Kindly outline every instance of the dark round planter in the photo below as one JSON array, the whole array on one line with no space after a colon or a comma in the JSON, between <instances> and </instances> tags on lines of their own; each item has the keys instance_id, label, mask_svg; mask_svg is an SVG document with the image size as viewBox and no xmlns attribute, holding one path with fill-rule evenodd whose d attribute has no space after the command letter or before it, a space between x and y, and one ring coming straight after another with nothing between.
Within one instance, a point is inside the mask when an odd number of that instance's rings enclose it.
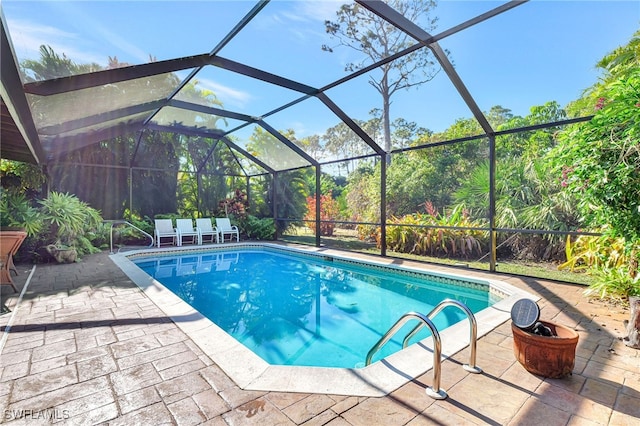
<instances>
[{"instance_id":1,"label":"dark round planter","mask_svg":"<svg viewBox=\"0 0 640 426\"><path fill-rule=\"evenodd\" d=\"M550 328L554 336L543 336L531 333L521 329L512 323L512 328L514 343L514 354L516 358L525 369L534 374L550 378L560 378L571 374L575 364L575 352L579 336L576 331L564 326L544 321L539 322Z\"/></svg>"}]
</instances>

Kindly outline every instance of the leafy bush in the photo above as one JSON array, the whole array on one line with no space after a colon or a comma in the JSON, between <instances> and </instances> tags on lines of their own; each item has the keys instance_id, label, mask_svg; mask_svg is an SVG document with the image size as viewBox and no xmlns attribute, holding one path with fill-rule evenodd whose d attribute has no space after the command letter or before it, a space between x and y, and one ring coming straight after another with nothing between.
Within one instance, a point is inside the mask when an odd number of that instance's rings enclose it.
<instances>
[{"instance_id":1,"label":"leafy bush","mask_svg":"<svg viewBox=\"0 0 640 426\"><path fill-rule=\"evenodd\" d=\"M43 256L47 256L44 247L52 243L61 246L74 246L79 255L98 252L97 247L105 245L108 240L109 232L108 226L103 223L100 213L73 195L53 192L46 199L38 201L39 207L33 205L23 194L12 193L2 190L0 194L0 225L4 226L24 228L28 235L16 255L16 261L40 261Z\"/></svg>"},{"instance_id":2,"label":"leafy bush","mask_svg":"<svg viewBox=\"0 0 640 426\"><path fill-rule=\"evenodd\" d=\"M52 192L45 200L40 201L42 213L45 225L45 235L48 239L49 244L55 241L56 245L72 246L76 248L78 255L93 253L98 251L89 238L93 234L97 233L101 227L102 219L100 212L92 208L86 203L79 200L76 196L65 193Z\"/></svg>"},{"instance_id":3,"label":"leafy bush","mask_svg":"<svg viewBox=\"0 0 640 426\"><path fill-rule=\"evenodd\" d=\"M248 203L247 194L240 190L236 189L234 193L233 197L222 200L219 203L219 213L220 217L224 216L227 217L232 216L240 220L246 218L248 214Z\"/></svg>"},{"instance_id":4,"label":"leafy bush","mask_svg":"<svg viewBox=\"0 0 640 426\"><path fill-rule=\"evenodd\" d=\"M456 205L449 213L440 214L434 211L430 203L426 203L427 214L415 213L398 218L392 217L390 222L398 226L389 225L387 229L386 242L389 249L395 251L422 255L439 256L453 258L467 258L473 255L481 256L488 239L488 233L484 231L461 229L455 228L473 228L482 227L483 224L471 220L463 204ZM379 236L377 242L380 246Z\"/></svg>"},{"instance_id":5,"label":"leafy bush","mask_svg":"<svg viewBox=\"0 0 640 426\"><path fill-rule=\"evenodd\" d=\"M142 217L136 213L132 212L127 208L124 213L124 219L133 225L139 228L148 234L153 235L155 227L153 220L147 216Z\"/></svg>"},{"instance_id":6,"label":"leafy bush","mask_svg":"<svg viewBox=\"0 0 640 426\"><path fill-rule=\"evenodd\" d=\"M0 159L0 179L2 182L2 187L12 193L21 194L25 195L29 199L36 199L42 186L46 182L46 177L39 166L32 164L9 160L4 159Z\"/></svg>"},{"instance_id":7,"label":"leafy bush","mask_svg":"<svg viewBox=\"0 0 640 426\"><path fill-rule=\"evenodd\" d=\"M273 240L275 236L275 224L273 218L263 218L261 219L251 215L249 215L241 224L241 228L248 238L258 240Z\"/></svg>"},{"instance_id":8,"label":"leafy bush","mask_svg":"<svg viewBox=\"0 0 640 426\"><path fill-rule=\"evenodd\" d=\"M640 296L640 275L632 276L627 266L615 267L610 267L602 266L594 269L593 274L596 280L583 292L587 296L596 296L602 299L609 299L621 301L625 301L632 296Z\"/></svg>"},{"instance_id":9,"label":"leafy bush","mask_svg":"<svg viewBox=\"0 0 640 426\"><path fill-rule=\"evenodd\" d=\"M320 195L320 235L327 236L332 236L335 228L335 223L331 222L338 219L339 211L338 203L333 199L331 194ZM311 196L307 198L307 211L304 217L306 226L314 232L316 236L316 197Z\"/></svg>"},{"instance_id":10,"label":"leafy bush","mask_svg":"<svg viewBox=\"0 0 640 426\"><path fill-rule=\"evenodd\" d=\"M32 206L30 201L22 194L11 194L1 189L0 194L0 226L6 226L23 228L27 233L31 237L38 235L41 231L44 225L43 220L43 216L38 209Z\"/></svg>"},{"instance_id":11,"label":"leafy bush","mask_svg":"<svg viewBox=\"0 0 640 426\"><path fill-rule=\"evenodd\" d=\"M622 238L615 238L608 236L605 229L605 234L601 236L579 236L573 243L570 237L567 238L566 247L567 261L557 268L562 269L568 269L573 272L585 271L594 277L594 282L583 292L587 296L622 301L626 300L631 296L640 296L640 276L631 272L638 267L630 266L632 262L628 254L635 249L629 250L629 244Z\"/></svg>"},{"instance_id":12,"label":"leafy bush","mask_svg":"<svg viewBox=\"0 0 640 426\"><path fill-rule=\"evenodd\" d=\"M149 244L149 239L139 231L132 227L124 225L113 226L113 241L114 245L144 245ZM142 218L138 214L127 209L125 209L123 216L126 221L130 223L130 224L152 236L154 235L154 231L155 225L152 219L146 216ZM107 225L108 229L105 237L109 238L109 233L111 230L111 225ZM155 218L160 218L165 215L158 214ZM172 218L177 215L166 215ZM109 243L108 239L105 244Z\"/></svg>"},{"instance_id":13,"label":"leafy bush","mask_svg":"<svg viewBox=\"0 0 640 426\"><path fill-rule=\"evenodd\" d=\"M557 267L561 270L568 269L572 272L588 270L591 268L603 269L618 268L628 263L628 258L625 254L625 241L621 238L613 238L606 235L601 236L579 236L573 243L568 235L565 247L567 261Z\"/></svg>"}]
</instances>

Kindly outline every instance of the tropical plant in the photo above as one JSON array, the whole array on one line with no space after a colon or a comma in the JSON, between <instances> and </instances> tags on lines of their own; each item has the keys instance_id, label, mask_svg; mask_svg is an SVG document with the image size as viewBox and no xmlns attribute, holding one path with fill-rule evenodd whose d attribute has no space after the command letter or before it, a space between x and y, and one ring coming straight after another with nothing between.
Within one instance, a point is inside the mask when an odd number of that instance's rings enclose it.
<instances>
[{"instance_id":1,"label":"tropical plant","mask_svg":"<svg viewBox=\"0 0 640 426\"><path fill-rule=\"evenodd\" d=\"M583 292L587 296L596 296L602 299L609 299L623 302L634 296L640 296L640 275L632 276L627 265L620 267L608 267L604 266L595 268L592 273L595 278L594 282Z\"/></svg>"},{"instance_id":2,"label":"tropical plant","mask_svg":"<svg viewBox=\"0 0 640 426\"><path fill-rule=\"evenodd\" d=\"M40 55L39 60L25 60L20 63L20 70L26 82L47 80L100 70L102 67L96 63L91 64L81 65L75 63L63 53L62 55L57 54L50 45L41 45L39 49Z\"/></svg>"},{"instance_id":3,"label":"tropical plant","mask_svg":"<svg viewBox=\"0 0 640 426\"><path fill-rule=\"evenodd\" d=\"M248 238L258 240L273 240L275 236L275 224L273 218L258 218L249 214L244 221L241 221L240 226L242 230L247 236Z\"/></svg>"},{"instance_id":4,"label":"tropical plant","mask_svg":"<svg viewBox=\"0 0 640 426\"><path fill-rule=\"evenodd\" d=\"M235 217L237 220L241 220L245 218L248 214L248 209L249 207L246 193L238 189L237 188L234 192L232 197L219 201L218 214L226 217L231 216Z\"/></svg>"},{"instance_id":5,"label":"tropical plant","mask_svg":"<svg viewBox=\"0 0 640 426\"><path fill-rule=\"evenodd\" d=\"M304 217L305 224L316 236L319 224L320 235L325 236L333 236L335 225L334 221L338 219L339 210L339 206L330 193L329 194L320 195L320 223L316 224L316 197L307 197L307 211Z\"/></svg>"},{"instance_id":6,"label":"tropical plant","mask_svg":"<svg viewBox=\"0 0 640 426\"><path fill-rule=\"evenodd\" d=\"M27 198L32 199L37 198L40 192L42 185L46 182L46 177L39 166L32 164L4 159L0 159L0 180L2 183L2 188L9 192L14 193L24 194Z\"/></svg>"},{"instance_id":7,"label":"tropical plant","mask_svg":"<svg viewBox=\"0 0 640 426\"><path fill-rule=\"evenodd\" d=\"M75 247L79 255L96 252L99 251L92 244L90 238L92 234L99 230L102 222L100 212L92 208L87 204L79 200L76 196L65 193L52 192L45 200L40 201L41 209L46 226L48 226L48 234L51 239L50 243L55 241L55 245L70 247Z\"/></svg>"},{"instance_id":8,"label":"tropical plant","mask_svg":"<svg viewBox=\"0 0 640 426\"><path fill-rule=\"evenodd\" d=\"M314 174L311 168L304 168L278 173L271 179L263 179L253 186L252 196L255 192L261 199L266 201L265 206L261 206L263 213L268 207L268 215L277 217L276 225L278 232L282 232L303 216L305 211L305 199L311 192L308 184L310 175ZM276 164L278 168L297 167L304 163L298 155L291 155L292 150L269 133L256 126L247 146L247 151L268 164ZM288 140L295 140L295 133L291 130L281 132Z\"/></svg>"},{"instance_id":9,"label":"tropical plant","mask_svg":"<svg viewBox=\"0 0 640 426\"><path fill-rule=\"evenodd\" d=\"M628 263L628 259L625 253L625 241L620 238L612 238L606 235L600 236L594 236L580 235L573 242L571 236L567 236L565 247L566 257L567 261L558 266L558 270L567 269L573 272L578 271L587 271L593 268L598 269L608 269L624 267Z\"/></svg>"},{"instance_id":10,"label":"tropical plant","mask_svg":"<svg viewBox=\"0 0 640 426\"><path fill-rule=\"evenodd\" d=\"M586 92L581 101L571 106L582 113L590 103L595 116L588 122L573 125L561 134L563 144L558 151L557 173L562 175L562 184L579 199L578 207L592 226L607 224L607 235L613 238L622 238L625 243L625 254L628 260L627 265L600 269L595 272L600 275L587 294L597 294L603 297L619 293L637 295L640 291L638 279L638 269L640 240L640 31L635 33L629 44L615 50L600 61L598 65L604 72L603 78Z\"/></svg>"},{"instance_id":11,"label":"tropical plant","mask_svg":"<svg viewBox=\"0 0 640 426\"><path fill-rule=\"evenodd\" d=\"M31 205L31 202L26 198L24 194L11 194L0 188L0 225L7 227L17 227L22 228L26 231L28 236L32 237L38 235L41 231L43 227L43 217L39 210Z\"/></svg>"},{"instance_id":12,"label":"tropical plant","mask_svg":"<svg viewBox=\"0 0 640 426\"><path fill-rule=\"evenodd\" d=\"M143 219L137 214L127 209L125 209L123 216L125 220L138 229L136 229L130 226L114 226L112 230L110 224L108 231L112 233L113 239L112 243L116 245L129 245L140 245L149 243L149 238L143 234L138 230L141 230L149 235L153 235L155 226L153 220L146 215ZM107 237L110 237L107 232Z\"/></svg>"},{"instance_id":13,"label":"tropical plant","mask_svg":"<svg viewBox=\"0 0 640 426\"><path fill-rule=\"evenodd\" d=\"M465 228L481 228L484 224L480 222L471 220L468 212L463 204L456 205L450 211L439 214L428 201L425 205L426 213L415 213L398 218L392 216L387 227L386 242L389 249L393 251L423 255L436 256L452 258L468 258L473 255L481 256L488 240L488 233L484 231Z\"/></svg>"}]
</instances>

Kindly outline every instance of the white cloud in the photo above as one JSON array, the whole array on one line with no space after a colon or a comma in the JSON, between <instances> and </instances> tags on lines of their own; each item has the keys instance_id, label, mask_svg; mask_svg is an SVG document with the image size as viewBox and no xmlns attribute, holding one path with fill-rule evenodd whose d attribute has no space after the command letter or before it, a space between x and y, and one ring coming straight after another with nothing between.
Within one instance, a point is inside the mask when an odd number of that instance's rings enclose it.
<instances>
[{"instance_id":1,"label":"white cloud","mask_svg":"<svg viewBox=\"0 0 640 426\"><path fill-rule=\"evenodd\" d=\"M101 16L92 15L85 12L85 7L79 7L71 2L59 2L57 8L61 14L67 18L68 22L72 22L86 37L90 36L90 41L97 43L91 47L98 51L103 51L107 50L113 53L103 55L103 61L106 61L109 55L114 54L120 56L121 51L127 58L118 58L124 62L145 63L148 59L148 54L129 41L130 40L119 33L111 30L109 23Z\"/></svg>"},{"instance_id":2,"label":"white cloud","mask_svg":"<svg viewBox=\"0 0 640 426\"><path fill-rule=\"evenodd\" d=\"M8 20L7 24L14 49L19 61L26 59L38 60L40 57L40 45L50 45L55 52L61 55L64 53L70 59L77 63L106 62L106 57L102 57L94 52L84 51L77 48L80 37L74 33L68 32L52 26L36 24L28 21L18 20Z\"/></svg>"},{"instance_id":3,"label":"white cloud","mask_svg":"<svg viewBox=\"0 0 640 426\"><path fill-rule=\"evenodd\" d=\"M316 39L325 37L324 28L323 24L325 20L330 20L335 18L336 12L340 6L345 3L345 0L323 0L319 1L300 1L288 2L289 9L277 11L270 15L271 21L270 25L274 24L279 28L285 29L293 35L293 39L305 42L310 39Z\"/></svg>"},{"instance_id":4,"label":"white cloud","mask_svg":"<svg viewBox=\"0 0 640 426\"><path fill-rule=\"evenodd\" d=\"M57 54L64 54L73 61L79 64L96 63L106 67L109 56L116 55L121 62L144 63L148 61L148 53L139 48L124 35L110 29L108 21L101 20L102 16L91 16L72 2L56 2L54 5L62 20L53 24L37 22L27 19L6 19L12 41L19 60L28 59L39 59L40 55L39 49L41 45L50 45Z\"/></svg>"},{"instance_id":5,"label":"white cloud","mask_svg":"<svg viewBox=\"0 0 640 426\"><path fill-rule=\"evenodd\" d=\"M323 0L321 1L305 1L297 2L296 14L309 20L321 21L334 19L337 11L341 5L348 2L345 0Z\"/></svg>"},{"instance_id":6,"label":"white cloud","mask_svg":"<svg viewBox=\"0 0 640 426\"><path fill-rule=\"evenodd\" d=\"M252 96L250 93L232 88L228 86L222 85L212 80L206 79L198 79L199 86L212 91L223 104L228 108L232 107L243 108L252 100Z\"/></svg>"}]
</instances>

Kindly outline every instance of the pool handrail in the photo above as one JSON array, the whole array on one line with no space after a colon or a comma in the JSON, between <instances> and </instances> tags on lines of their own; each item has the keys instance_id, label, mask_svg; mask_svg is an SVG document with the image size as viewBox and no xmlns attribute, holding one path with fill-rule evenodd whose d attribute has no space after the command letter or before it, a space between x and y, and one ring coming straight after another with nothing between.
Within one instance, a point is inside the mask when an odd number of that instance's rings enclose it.
<instances>
[{"instance_id":1,"label":"pool handrail","mask_svg":"<svg viewBox=\"0 0 640 426\"><path fill-rule=\"evenodd\" d=\"M425 325L430 329L432 334L434 343L433 358L433 385L426 388L426 394L435 399L445 399L447 396L446 392L440 388L441 366L441 341L439 333L432 321L425 315L415 312L408 312L401 317L379 340L369 351L366 358L365 366L370 365L373 355L383 346L410 320L415 319L420 320L420 326Z\"/></svg>"},{"instance_id":2,"label":"pool handrail","mask_svg":"<svg viewBox=\"0 0 640 426\"><path fill-rule=\"evenodd\" d=\"M113 246L113 231L114 225L118 225L123 224L127 225L139 231L147 237L150 238L151 244L147 247L153 247L154 243L154 238L148 233L127 221L125 220L109 220L103 222L110 223L110 253L114 255Z\"/></svg>"},{"instance_id":3,"label":"pool handrail","mask_svg":"<svg viewBox=\"0 0 640 426\"><path fill-rule=\"evenodd\" d=\"M482 369L476 365L477 330L477 321L471 310L464 304L456 300L450 299L445 299L439 303L436 307L429 312L426 316L431 319L448 306L455 306L462 310L466 315L470 324L470 359L468 364L464 364L463 367L466 371L476 374L482 373ZM422 328L423 324L419 323L404 338L402 347L406 348L410 339Z\"/></svg>"}]
</instances>

